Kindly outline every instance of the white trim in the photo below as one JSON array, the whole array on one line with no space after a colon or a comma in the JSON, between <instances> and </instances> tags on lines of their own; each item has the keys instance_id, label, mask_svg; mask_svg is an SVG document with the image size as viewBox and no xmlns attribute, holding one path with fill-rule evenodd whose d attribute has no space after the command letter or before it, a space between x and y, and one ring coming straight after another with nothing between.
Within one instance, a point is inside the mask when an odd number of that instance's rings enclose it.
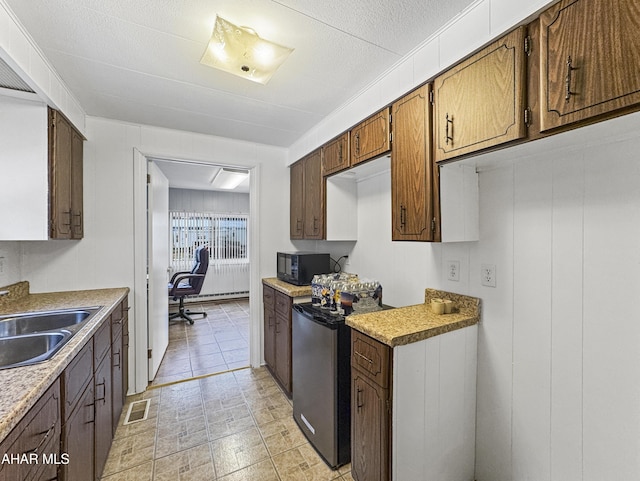
<instances>
[{"instance_id":1,"label":"white trim","mask_svg":"<svg viewBox=\"0 0 640 481\"><path fill-rule=\"evenodd\" d=\"M133 191L134 221L134 290L133 295L135 316L133 326L131 343L134 347L132 364L134 368L132 385L135 393L143 392L148 386L148 360L147 356L148 344L148 338L147 313L148 309L147 288L147 260L148 254L147 231L147 157L137 149L133 148L134 187Z\"/></svg>"},{"instance_id":2,"label":"white trim","mask_svg":"<svg viewBox=\"0 0 640 481\"><path fill-rule=\"evenodd\" d=\"M147 310L147 191L147 159L171 160L178 162L220 165L214 162L185 160L171 156L143 153L134 147L133 152L134 184L134 309L135 317L131 343L134 347L133 363L134 381L129 383L137 394L147 389L148 365L147 353L148 345ZM250 341L249 350L251 367L260 367L262 358L261 342L262 336L262 328L260 302L260 287L259 220L260 216L259 185L261 170L260 163L250 166L242 165L238 166L250 170L250 216L249 220L250 230L249 247L250 269Z\"/></svg>"}]
</instances>

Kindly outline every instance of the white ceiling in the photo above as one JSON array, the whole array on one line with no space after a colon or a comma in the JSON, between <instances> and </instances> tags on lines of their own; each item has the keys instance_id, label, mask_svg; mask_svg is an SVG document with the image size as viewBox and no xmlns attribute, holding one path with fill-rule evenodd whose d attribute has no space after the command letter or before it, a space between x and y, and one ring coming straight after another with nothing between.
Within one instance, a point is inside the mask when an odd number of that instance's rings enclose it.
<instances>
[{"instance_id":1,"label":"white ceiling","mask_svg":"<svg viewBox=\"0 0 640 481\"><path fill-rule=\"evenodd\" d=\"M382 2L374 0L217 0L5 0L76 97L88 115L288 147L323 118L356 94L473 1L471 0L399 0ZM296 49L265 86L201 65L199 61L209 40L216 14L236 24L251 27L262 37Z\"/></svg>"}]
</instances>

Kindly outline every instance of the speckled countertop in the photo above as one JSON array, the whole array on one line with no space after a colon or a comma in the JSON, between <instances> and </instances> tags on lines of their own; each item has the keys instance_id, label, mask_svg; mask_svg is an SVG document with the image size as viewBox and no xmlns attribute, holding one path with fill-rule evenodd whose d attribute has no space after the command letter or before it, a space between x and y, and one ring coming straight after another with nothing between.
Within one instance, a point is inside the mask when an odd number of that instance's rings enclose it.
<instances>
[{"instance_id":1,"label":"speckled countertop","mask_svg":"<svg viewBox=\"0 0 640 481\"><path fill-rule=\"evenodd\" d=\"M60 374L73 358L90 339L111 312L129 293L129 288L118 288L33 294L29 293L28 283L22 282L9 286L0 288L0 292L9 290L10 294L0 299L0 315L57 309L103 306L94 317L73 336L69 342L48 361L34 365L0 370L0 441L4 439Z\"/></svg>"},{"instance_id":2,"label":"speckled countertop","mask_svg":"<svg viewBox=\"0 0 640 481\"><path fill-rule=\"evenodd\" d=\"M297 286L280 280L276 278L263 278L262 281L264 284L268 285L281 292L282 292L291 297L306 297L311 296L311 285Z\"/></svg>"},{"instance_id":3,"label":"speckled countertop","mask_svg":"<svg viewBox=\"0 0 640 481\"><path fill-rule=\"evenodd\" d=\"M480 319L480 299L432 289L425 289L425 303L388 310L352 315L346 318L346 324L391 347L398 346L420 341L438 335L473 325L478 323ZM431 311L430 302L432 298L445 298L453 301L455 308L454 313L438 315Z\"/></svg>"}]
</instances>

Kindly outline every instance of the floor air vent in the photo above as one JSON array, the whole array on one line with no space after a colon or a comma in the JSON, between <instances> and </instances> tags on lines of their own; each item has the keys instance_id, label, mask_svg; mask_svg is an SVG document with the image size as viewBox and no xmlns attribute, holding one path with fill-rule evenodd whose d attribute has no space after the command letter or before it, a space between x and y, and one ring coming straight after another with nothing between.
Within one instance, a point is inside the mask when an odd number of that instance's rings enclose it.
<instances>
[{"instance_id":1,"label":"floor air vent","mask_svg":"<svg viewBox=\"0 0 640 481\"><path fill-rule=\"evenodd\" d=\"M150 399L145 400L132 402L129 406L125 420L123 424L126 425L131 424L142 421L147 419L150 405Z\"/></svg>"}]
</instances>

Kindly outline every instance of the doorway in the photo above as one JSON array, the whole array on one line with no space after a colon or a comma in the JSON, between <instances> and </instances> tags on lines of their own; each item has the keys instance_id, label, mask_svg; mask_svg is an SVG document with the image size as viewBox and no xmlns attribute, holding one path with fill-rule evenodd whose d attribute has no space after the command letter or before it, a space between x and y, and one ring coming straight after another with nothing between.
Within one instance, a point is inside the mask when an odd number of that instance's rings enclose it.
<instances>
[{"instance_id":1,"label":"doorway","mask_svg":"<svg viewBox=\"0 0 640 481\"><path fill-rule=\"evenodd\" d=\"M260 333L259 314L255 320L251 313L259 312L257 302L252 294L259 288L257 239L259 226L256 220L258 213L257 190L259 170L258 165L241 167L250 174L246 189L249 199L248 226L249 234L246 240L248 255L247 266L249 282L240 296L221 296L216 293L205 293L188 304L189 309L208 313L206 317L196 315L193 326L186 322L166 322L162 328L167 330L168 344L158 352L149 353L148 349L152 349L153 325L142 322L135 323L135 374L135 392L141 392L146 388L151 370L145 373L146 354L164 357L169 353L167 368L163 369L161 364L159 373L164 381L174 381L176 374L202 375L214 368L222 370L233 369L242 365L260 366L260 352L259 339ZM172 171L179 171L183 176L193 169L191 177L197 179L201 185L200 190L205 193L212 190L209 184L213 170L223 167L212 162L195 161L171 158L157 155L147 155L135 150L134 194L135 216L142 216L142 208L145 212L153 207L146 204L150 200L142 194L142 184L146 192L147 167L150 162L160 167L169 182L169 188L173 189ZM149 289L154 282L150 274L154 269L152 265L142 268L142 260L150 257L149 243L136 241L136 276L134 297L136 301L135 314L137 319L151 319L153 314L146 295L147 273L149 276ZM162 279L155 279L156 284L163 285L166 293L166 281L171 271L171 259L162 264L167 276ZM179 196L186 197L189 191L197 191L195 185L177 186ZM214 277L221 266L212 259L209 276ZM181 342L184 347L194 347L193 352L174 352ZM146 235L136 221L136 239ZM194 206L194 200L181 200ZM189 361L189 370L184 368ZM208 338L200 334L211 334ZM245 357L239 359L241 351ZM218 254L225 250L218 248Z\"/></svg>"}]
</instances>

